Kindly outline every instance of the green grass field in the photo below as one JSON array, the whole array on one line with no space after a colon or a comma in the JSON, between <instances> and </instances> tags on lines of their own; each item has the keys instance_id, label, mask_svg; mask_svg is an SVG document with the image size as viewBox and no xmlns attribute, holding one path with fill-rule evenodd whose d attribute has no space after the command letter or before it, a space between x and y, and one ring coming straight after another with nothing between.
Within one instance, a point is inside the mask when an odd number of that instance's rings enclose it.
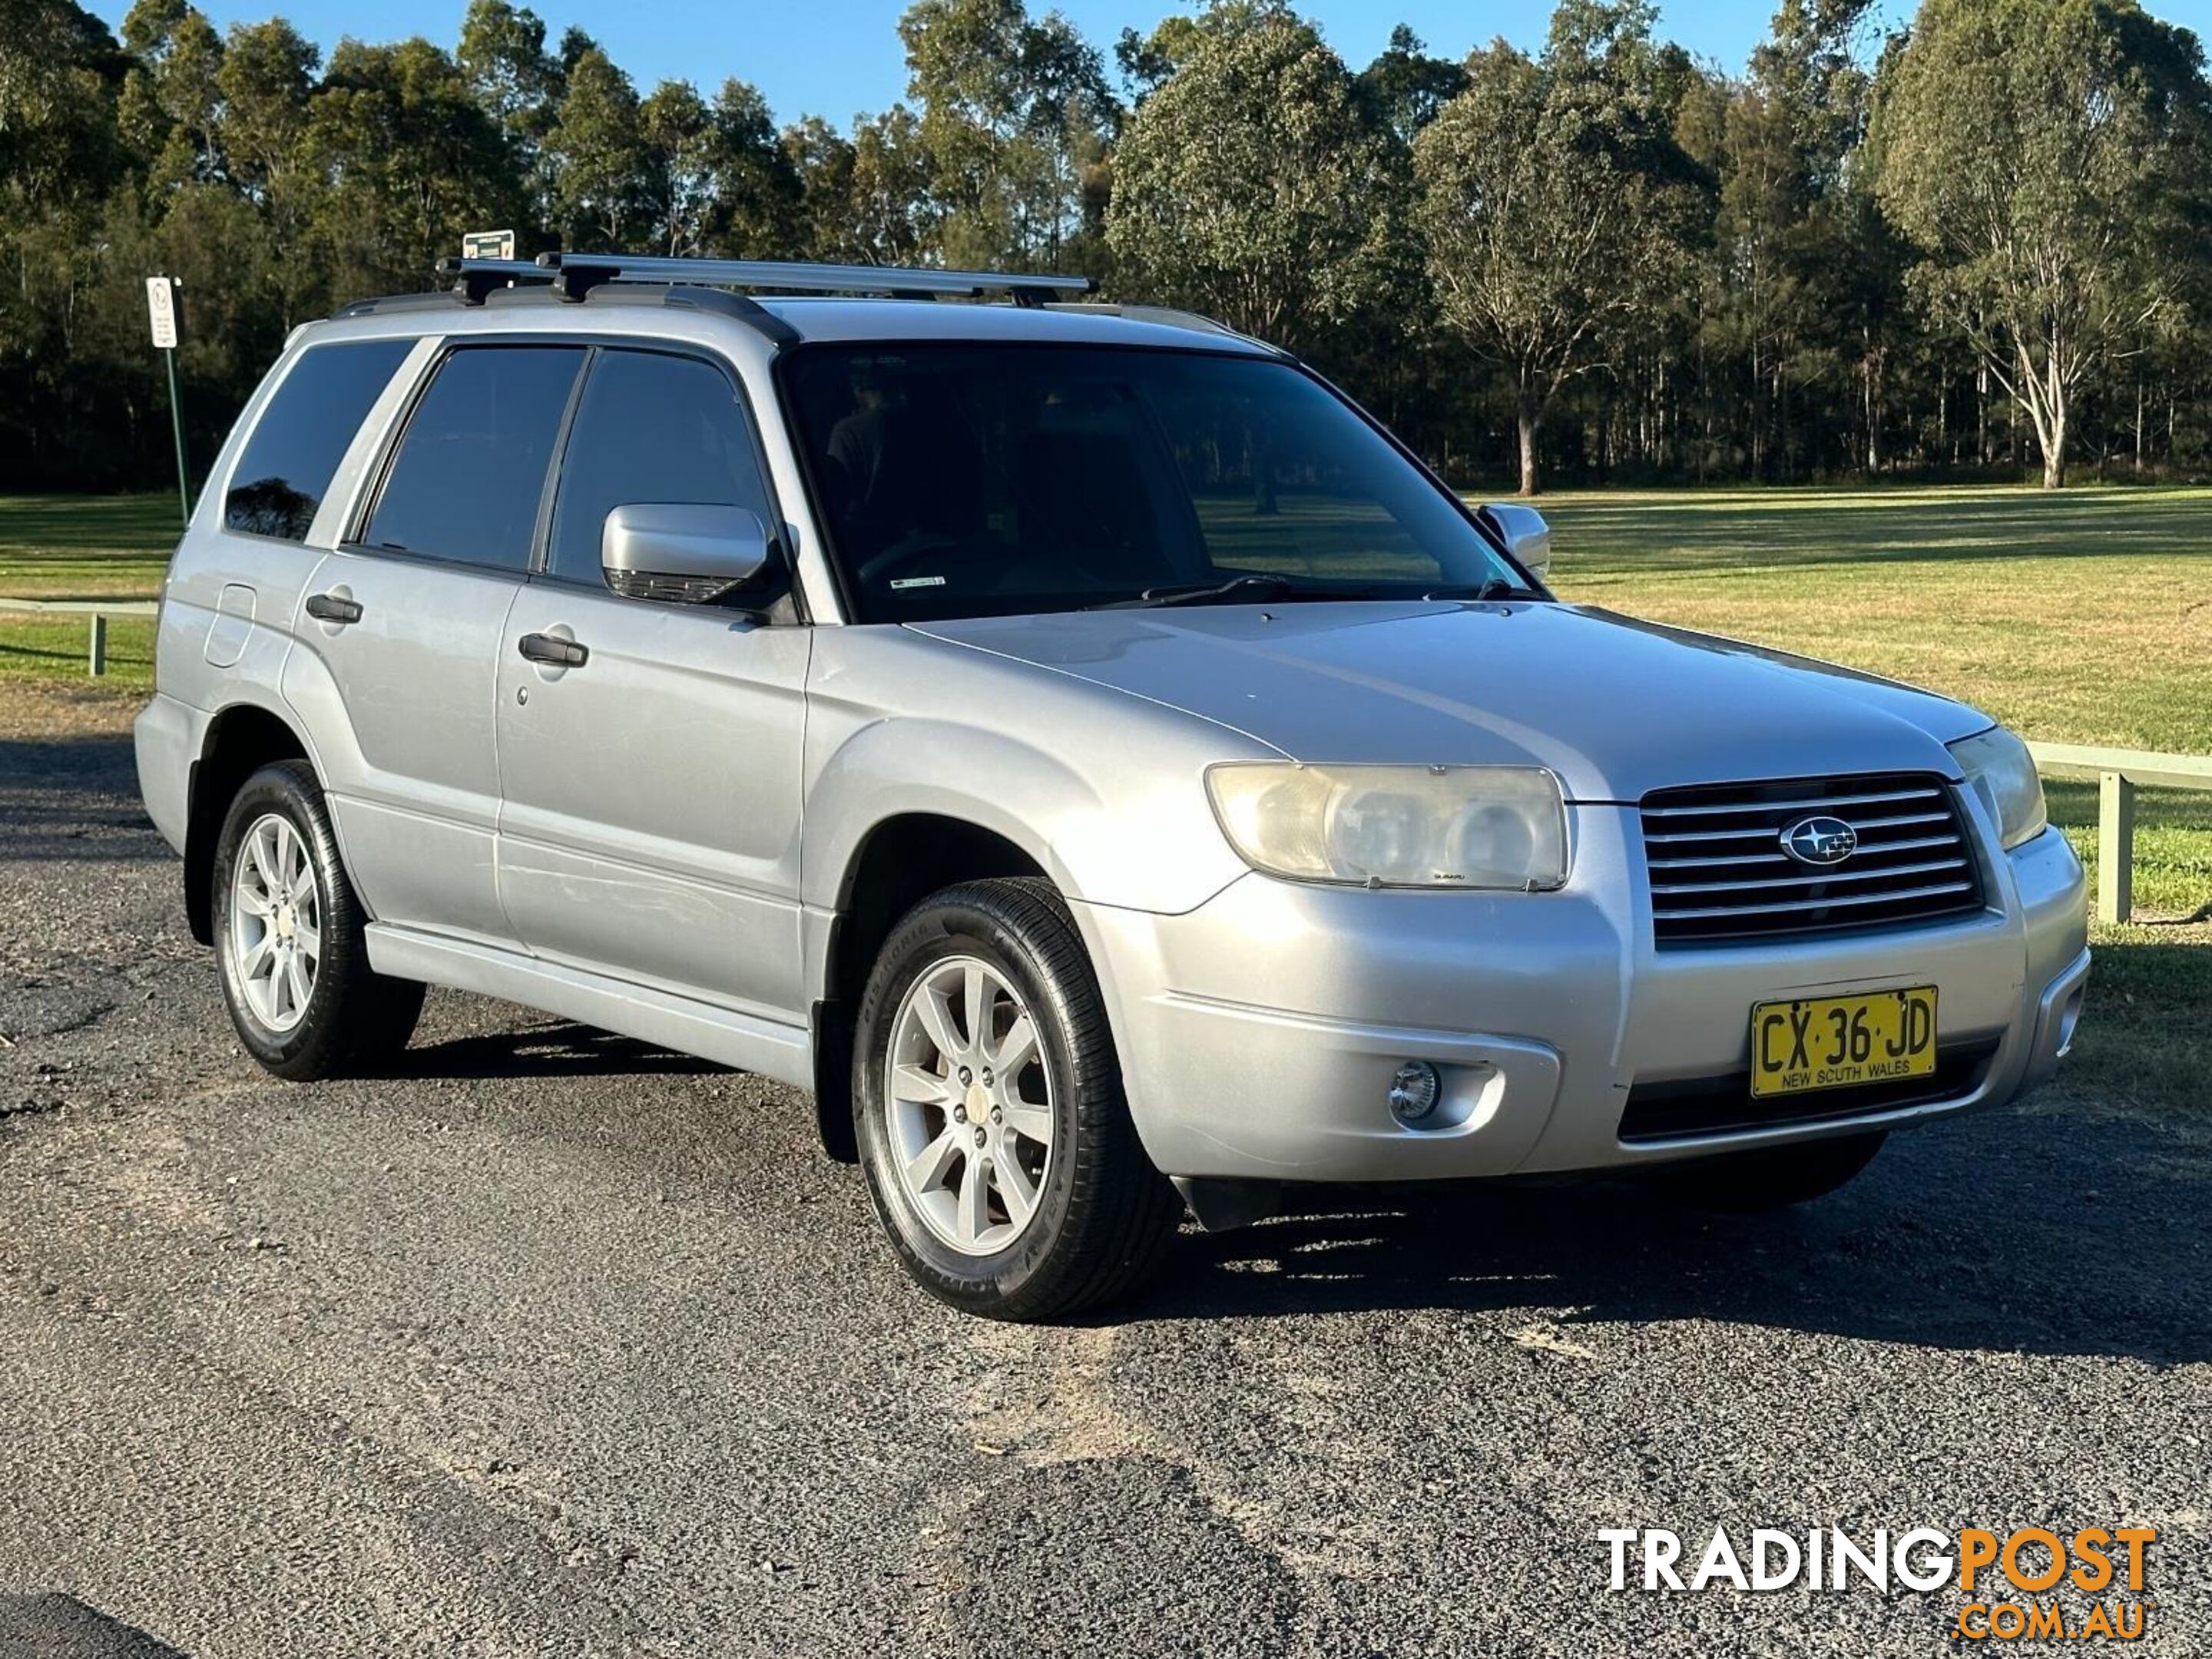
<instances>
[{"instance_id":1,"label":"green grass field","mask_svg":"<svg viewBox=\"0 0 2212 1659\"><path fill-rule=\"evenodd\" d=\"M1971 488L1565 493L1541 501L1554 526L1553 584L1565 598L1846 663L1962 697L2033 738L2212 755L2212 489L2087 489ZM2212 1036L2202 1036L2212 984L2212 795L2145 794L2138 806L2137 925L2099 932L2106 951L2087 1050L2108 1056L2113 1088L2202 1103ZM177 526L173 497L150 495L94 498L0 497L0 595L141 598L155 593ZM0 690L40 682L85 692L83 619L23 620L0 614ZM125 619L113 623L103 697L137 700L151 680L151 625ZM2053 815L2094 862L2094 790L2064 783L2050 788Z\"/></svg>"},{"instance_id":2,"label":"green grass field","mask_svg":"<svg viewBox=\"0 0 2212 1659\"><path fill-rule=\"evenodd\" d=\"M173 494L101 496L0 496L0 596L68 599L153 598L157 594L168 552L180 533L179 505ZM86 679L88 619L82 616L35 617L0 610L0 684L58 680L80 691L95 686L118 696L143 696L151 681L153 626L150 619L113 618L109 629L109 672L104 685Z\"/></svg>"},{"instance_id":3,"label":"green grass field","mask_svg":"<svg viewBox=\"0 0 2212 1659\"><path fill-rule=\"evenodd\" d=\"M2212 489L2027 490L1981 488L1944 490L1655 492L1559 495L1541 503L1554 526L1556 586L1571 599L1855 665L1964 698L2032 738L2204 754L2212 746Z\"/></svg>"}]
</instances>

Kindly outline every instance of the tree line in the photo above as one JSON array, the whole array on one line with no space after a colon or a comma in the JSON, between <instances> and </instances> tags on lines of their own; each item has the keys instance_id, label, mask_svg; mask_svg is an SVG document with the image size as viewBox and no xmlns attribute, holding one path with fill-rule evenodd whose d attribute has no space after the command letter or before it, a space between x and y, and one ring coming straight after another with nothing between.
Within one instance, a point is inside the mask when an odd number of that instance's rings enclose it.
<instances>
[{"instance_id":1,"label":"tree line","mask_svg":"<svg viewBox=\"0 0 2212 1659\"><path fill-rule=\"evenodd\" d=\"M514 0L470 0L456 44L341 42L325 57L281 18L219 31L187 0L137 0L117 34L69 0L0 0L0 488L111 488L161 481L168 421L145 331L143 277L166 272L183 283L185 410L201 465L293 326L362 295L424 289L466 230L515 227L524 255L557 247L1085 272L1110 297L1189 307L1305 354L1457 482L1774 481L1914 475L2183 476L2212 468L2212 100L2199 42L2125 0L1925 0L1908 26L1878 38L1861 0L1784 0L1742 75L1725 74L1657 38L1644 0L1561 0L1538 51L1498 42L1439 55L1401 27L1373 63L1349 66L1285 0L1219 0L1100 49L1059 15L1012 0L916 0L897 24L909 73L908 99L841 128L814 114L782 124L745 80L640 87L581 29L558 37Z\"/></svg>"}]
</instances>

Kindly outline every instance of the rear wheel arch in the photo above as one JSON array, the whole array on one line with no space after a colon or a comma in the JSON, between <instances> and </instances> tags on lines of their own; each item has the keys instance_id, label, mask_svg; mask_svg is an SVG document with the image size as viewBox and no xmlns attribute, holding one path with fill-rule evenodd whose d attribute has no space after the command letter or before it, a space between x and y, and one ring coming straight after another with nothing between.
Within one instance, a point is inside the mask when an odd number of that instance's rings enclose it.
<instances>
[{"instance_id":1,"label":"rear wheel arch","mask_svg":"<svg viewBox=\"0 0 2212 1659\"><path fill-rule=\"evenodd\" d=\"M307 746L297 730L283 717L258 704L240 703L221 711L210 722L199 757L191 768L184 863L186 913L191 937L203 945L214 943L210 896L214 860L231 801L252 774L270 763L290 758L313 762Z\"/></svg>"},{"instance_id":2,"label":"rear wheel arch","mask_svg":"<svg viewBox=\"0 0 2212 1659\"><path fill-rule=\"evenodd\" d=\"M942 813L912 811L886 818L872 827L855 847L844 870L830 937L824 981L813 1011L814 1088L817 1127L825 1152L841 1162L857 1163L851 1100L852 1046L857 1011L877 956L899 921L929 895L963 883L995 878L1050 878L1037 859L1006 836L972 821Z\"/></svg>"}]
</instances>

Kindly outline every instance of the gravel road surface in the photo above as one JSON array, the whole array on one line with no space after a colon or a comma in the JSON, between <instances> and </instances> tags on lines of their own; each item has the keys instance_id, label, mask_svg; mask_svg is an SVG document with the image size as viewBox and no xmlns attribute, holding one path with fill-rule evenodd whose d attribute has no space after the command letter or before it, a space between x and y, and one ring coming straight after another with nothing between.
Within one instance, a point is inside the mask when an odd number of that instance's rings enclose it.
<instances>
[{"instance_id":1,"label":"gravel road surface","mask_svg":"<svg viewBox=\"0 0 2212 1659\"><path fill-rule=\"evenodd\" d=\"M1223 1237L1184 1236L1160 1291L1135 1310L1079 1328L1021 1329L962 1319L910 1288L879 1237L858 1176L813 1151L810 1104L791 1091L505 1005L437 993L401 1072L384 1080L294 1087L263 1077L233 1041L208 957L185 935L175 863L139 813L127 743L106 737L0 744L0 1654L234 1656L882 1654L1913 1654L2038 1644L1954 1643L1957 1593L1613 1594L1599 1528L1674 1527L1698 1551L1714 1527L2154 1525L2145 1653L2212 1652L2212 1141L2199 1124L2128 1118L2076 1080L2016 1109L1901 1139L1845 1194L1780 1218L1707 1218L1614 1188L1322 1198L1297 1217Z\"/></svg>"}]
</instances>

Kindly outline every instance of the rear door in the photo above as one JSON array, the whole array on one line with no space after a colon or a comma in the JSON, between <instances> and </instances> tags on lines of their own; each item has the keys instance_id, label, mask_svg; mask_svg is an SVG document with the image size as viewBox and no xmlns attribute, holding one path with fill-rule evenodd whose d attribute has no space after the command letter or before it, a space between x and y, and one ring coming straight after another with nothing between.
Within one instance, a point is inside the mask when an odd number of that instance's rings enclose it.
<instances>
[{"instance_id":1,"label":"rear door","mask_svg":"<svg viewBox=\"0 0 2212 1659\"><path fill-rule=\"evenodd\" d=\"M580 345L468 344L449 350L433 371L350 537L318 568L299 627L300 647L321 661L342 708L337 751L320 756L349 867L380 921L491 942L513 943L498 893L494 849L499 805L495 701L502 627L533 560L560 428L586 354Z\"/></svg>"},{"instance_id":2,"label":"rear door","mask_svg":"<svg viewBox=\"0 0 2212 1659\"><path fill-rule=\"evenodd\" d=\"M545 565L509 614L499 659L498 740L504 801L500 831L500 894L523 942L538 955L792 1023L805 1018L799 951L799 836L805 676L811 630L792 621L783 568L725 605L696 605L621 598L607 588L600 568L601 527L615 506L667 502L744 506L773 531L780 523L743 395L725 367L703 357L639 347L596 349L577 402L552 504ZM558 666L524 656L521 641L533 633L572 641L587 653L579 666Z\"/></svg>"}]
</instances>

